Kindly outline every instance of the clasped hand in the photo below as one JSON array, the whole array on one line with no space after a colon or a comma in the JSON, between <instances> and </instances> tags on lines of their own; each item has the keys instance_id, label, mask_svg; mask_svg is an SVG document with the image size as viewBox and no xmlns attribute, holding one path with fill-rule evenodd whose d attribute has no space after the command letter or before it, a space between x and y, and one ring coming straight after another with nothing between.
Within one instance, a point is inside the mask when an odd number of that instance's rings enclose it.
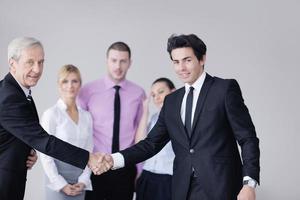
<instances>
[{"instance_id":1,"label":"clasped hand","mask_svg":"<svg viewBox=\"0 0 300 200\"><path fill-rule=\"evenodd\" d=\"M91 153L89 159L88 166L92 171L95 175L99 175L103 173L108 171L109 170L113 167L113 160L111 156L111 155L103 153Z\"/></svg>"}]
</instances>

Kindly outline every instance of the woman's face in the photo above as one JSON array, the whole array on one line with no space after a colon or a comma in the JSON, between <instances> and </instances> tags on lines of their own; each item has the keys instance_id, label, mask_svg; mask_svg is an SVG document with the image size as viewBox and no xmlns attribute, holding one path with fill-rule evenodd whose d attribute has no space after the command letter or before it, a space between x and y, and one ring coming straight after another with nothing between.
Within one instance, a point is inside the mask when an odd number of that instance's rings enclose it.
<instances>
[{"instance_id":1,"label":"woman's face","mask_svg":"<svg viewBox=\"0 0 300 200\"><path fill-rule=\"evenodd\" d=\"M171 93L172 91L167 85L165 82L158 82L154 84L153 84L151 88L151 96L156 107L157 106L159 109L162 108L165 96Z\"/></svg>"},{"instance_id":2,"label":"woman's face","mask_svg":"<svg viewBox=\"0 0 300 200\"><path fill-rule=\"evenodd\" d=\"M69 73L66 77L62 78L59 82L59 92L62 99L75 99L78 93L81 86L81 84L80 80L79 75L73 72L71 73Z\"/></svg>"}]
</instances>

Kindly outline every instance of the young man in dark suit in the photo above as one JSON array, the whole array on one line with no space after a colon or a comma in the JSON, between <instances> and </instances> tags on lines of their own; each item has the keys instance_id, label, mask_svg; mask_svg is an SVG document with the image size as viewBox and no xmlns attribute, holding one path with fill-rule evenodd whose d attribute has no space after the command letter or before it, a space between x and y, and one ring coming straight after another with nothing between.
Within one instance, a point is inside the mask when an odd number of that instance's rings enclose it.
<instances>
[{"instance_id":1,"label":"young man in dark suit","mask_svg":"<svg viewBox=\"0 0 300 200\"><path fill-rule=\"evenodd\" d=\"M247 108L244 102L240 88L236 80L232 79L223 79L211 76L204 71L204 67L206 59L206 45L195 34L187 35L171 36L168 41L168 51L173 62L175 71L179 78L184 82L185 86L166 97L158 121L145 140L131 147L111 156L106 156L106 166L112 165L116 168L134 164L142 161L156 154L170 139L175 155L172 188L172 200L187 200L255 200L255 186L259 181L259 158L260 154L259 147L259 140L256 135L256 131ZM241 156L240 156L237 143L241 146Z\"/></svg>"},{"instance_id":2,"label":"young man in dark suit","mask_svg":"<svg viewBox=\"0 0 300 200\"><path fill-rule=\"evenodd\" d=\"M31 150L35 149L46 154L80 168L84 169L87 164L96 172L98 169L98 165L101 161L97 155L91 154L87 151L76 147L65 142L50 135L40 126L38 116L34 102L31 95L31 87L35 86L42 74L44 59L44 52L42 44L37 40L33 38L22 37L14 39L8 46L8 59L10 72L6 75L4 79L0 81L0 174L0 200L19 200L23 199L25 188L27 169L26 163Z\"/></svg>"}]
</instances>

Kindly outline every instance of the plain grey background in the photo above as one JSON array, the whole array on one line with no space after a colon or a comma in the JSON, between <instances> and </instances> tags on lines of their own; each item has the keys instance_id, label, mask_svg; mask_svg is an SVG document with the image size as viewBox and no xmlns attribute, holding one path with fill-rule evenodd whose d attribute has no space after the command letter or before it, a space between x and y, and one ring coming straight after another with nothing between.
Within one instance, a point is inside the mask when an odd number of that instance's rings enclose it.
<instances>
[{"instance_id":1,"label":"plain grey background","mask_svg":"<svg viewBox=\"0 0 300 200\"><path fill-rule=\"evenodd\" d=\"M300 4L297 0L276 1L272 0L232 1L179 1L169 0L165 1L117 0L103 1L90 0L38 1L30 0L24 1L0 0L0 74L1 80L8 71L7 56L7 45L14 38L20 36L32 36L38 38L44 44L46 61L43 75L37 87L33 88L33 93L39 114L56 102L58 95L56 81L58 68L64 64L73 64L79 67L82 73L84 83L99 78L106 74L105 53L108 46L113 42L121 40L129 44L132 50L133 63L128 74L128 79L140 84L147 92L153 80L159 77L164 76L171 78L179 89L182 85L176 77L166 49L167 38L173 33L194 33L204 40L208 47L205 70L212 75L228 78L236 78L239 82L242 89L244 98L256 127L257 133L260 139L261 159L261 185L257 189L257 200L264 200L268 199L277 200L296 200L300 198L299 185L299 172L300 164L298 155L300 151L299 142L299 103L300 99L298 86L300 33L300 16L299 12ZM44 187L43 182L43 171L39 162L28 175L25 200L43 200Z\"/></svg>"}]
</instances>

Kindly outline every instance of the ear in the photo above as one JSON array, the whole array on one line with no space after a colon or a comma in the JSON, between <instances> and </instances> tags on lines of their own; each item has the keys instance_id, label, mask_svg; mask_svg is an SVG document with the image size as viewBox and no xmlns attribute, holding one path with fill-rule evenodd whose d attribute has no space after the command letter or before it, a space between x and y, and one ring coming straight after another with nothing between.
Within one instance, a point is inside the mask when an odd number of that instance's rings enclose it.
<instances>
[{"instance_id":1,"label":"ear","mask_svg":"<svg viewBox=\"0 0 300 200\"><path fill-rule=\"evenodd\" d=\"M10 58L8 62L10 67L13 65L14 61L14 59Z\"/></svg>"},{"instance_id":2,"label":"ear","mask_svg":"<svg viewBox=\"0 0 300 200\"><path fill-rule=\"evenodd\" d=\"M176 91L176 88L174 88L170 91L172 92Z\"/></svg>"},{"instance_id":3,"label":"ear","mask_svg":"<svg viewBox=\"0 0 300 200\"><path fill-rule=\"evenodd\" d=\"M130 66L131 66L133 61L132 60L131 58L129 61L129 67L128 68L130 68Z\"/></svg>"},{"instance_id":4,"label":"ear","mask_svg":"<svg viewBox=\"0 0 300 200\"><path fill-rule=\"evenodd\" d=\"M204 66L206 61L206 55L203 55L202 60L200 60L201 66Z\"/></svg>"},{"instance_id":5,"label":"ear","mask_svg":"<svg viewBox=\"0 0 300 200\"><path fill-rule=\"evenodd\" d=\"M14 73L16 70L15 62L16 62L14 59L10 58L8 64L9 62L9 67L10 71Z\"/></svg>"}]
</instances>

